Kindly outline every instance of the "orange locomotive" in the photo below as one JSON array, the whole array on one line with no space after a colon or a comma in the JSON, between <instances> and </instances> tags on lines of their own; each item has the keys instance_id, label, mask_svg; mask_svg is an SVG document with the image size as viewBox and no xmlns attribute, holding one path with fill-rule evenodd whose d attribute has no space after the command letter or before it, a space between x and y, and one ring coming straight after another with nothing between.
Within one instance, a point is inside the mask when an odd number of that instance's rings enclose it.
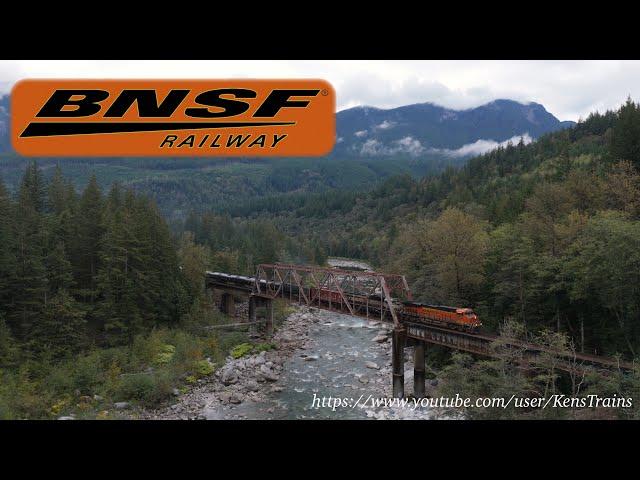
<instances>
[{"instance_id":1,"label":"orange locomotive","mask_svg":"<svg viewBox=\"0 0 640 480\"><path fill-rule=\"evenodd\" d=\"M416 302L403 302L403 311L406 316L420 322L443 326L444 327L472 332L476 333L482 324L473 310L469 308L462 308L436 305L432 305Z\"/></svg>"}]
</instances>

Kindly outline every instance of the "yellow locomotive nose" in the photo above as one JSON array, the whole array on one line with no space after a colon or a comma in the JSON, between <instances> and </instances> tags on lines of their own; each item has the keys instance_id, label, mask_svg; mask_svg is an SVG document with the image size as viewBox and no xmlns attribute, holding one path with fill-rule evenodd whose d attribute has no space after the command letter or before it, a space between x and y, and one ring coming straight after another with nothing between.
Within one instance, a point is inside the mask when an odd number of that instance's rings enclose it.
<instances>
[{"instance_id":1,"label":"yellow locomotive nose","mask_svg":"<svg viewBox=\"0 0 640 480\"><path fill-rule=\"evenodd\" d=\"M468 322L468 323L474 327L480 327L482 324L477 315L473 310L467 308L465 309L460 309L461 313L465 316Z\"/></svg>"}]
</instances>

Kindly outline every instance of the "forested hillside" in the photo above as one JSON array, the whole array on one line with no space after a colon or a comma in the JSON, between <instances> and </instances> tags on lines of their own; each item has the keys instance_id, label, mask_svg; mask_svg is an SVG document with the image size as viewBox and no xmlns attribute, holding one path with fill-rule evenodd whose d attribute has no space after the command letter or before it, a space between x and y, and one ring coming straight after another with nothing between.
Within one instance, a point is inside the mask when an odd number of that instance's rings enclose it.
<instances>
[{"instance_id":1,"label":"forested hillside","mask_svg":"<svg viewBox=\"0 0 640 480\"><path fill-rule=\"evenodd\" d=\"M56 168L49 182L35 163L29 163L14 196L0 183L0 418L50 418L71 410L93 418L97 415L109 418L100 408L110 409L114 401L135 401L154 404L170 396L174 388L195 383L198 378L213 371L212 359L222 360L231 347L243 340L243 335L208 333L202 326L217 322L219 317L204 291L204 271L233 255L222 249L214 255L208 246L195 244L191 232L174 237L153 201L115 183L105 194L93 176L80 193ZM252 258L275 262L277 254L269 249L268 234L274 230L248 222L237 234L234 254L245 260L244 269L253 269ZM254 243L243 241L248 236Z\"/></svg>"},{"instance_id":2,"label":"forested hillside","mask_svg":"<svg viewBox=\"0 0 640 480\"><path fill-rule=\"evenodd\" d=\"M640 344L640 107L630 100L618 111L591 115L573 128L545 135L531 145L512 144L471 160L464 167L416 180L408 176L393 177L369 193L307 196L288 203L279 196L260 203L249 201L232 209L238 214L271 219L286 233L304 239L329 254L367 259L386 270L407 274L418 298L434 302L471 305L478 310L488 328L495 329L506 317L518 320L534 331L546 327L571 334L580 350L602 354L622 353L629 358L639 354Z\"/></svg>"},{"instance_id":3,"label":"forested hillside","mask_svg":"<svg viewBox=\"0 0 640 480\"><path fill-rule=\"evenodd\" d=\"M367 190L385 179L398 174L407 174L418 177L430 173L440 172L449 165L462 163L463 159L450 159L426 155L419 158L400 156L374 159L348 158L265 159L255 160L148 158L143 159L101 158L90 159L78 158L43 158L37 160L45 179L50 181L58 165L76 189L81 189L94 174L100 187L108 190L113 182L120 182L122 186L151 197L157 204L160 211L169 221L182 220L191 211L205 211L226 212L243 200L252 199L259 201L268 197L354 190ZM27 160L12 154L0 154L0 175L4 180L9 191L17 191Z\"/></svg>"}]
</instances>

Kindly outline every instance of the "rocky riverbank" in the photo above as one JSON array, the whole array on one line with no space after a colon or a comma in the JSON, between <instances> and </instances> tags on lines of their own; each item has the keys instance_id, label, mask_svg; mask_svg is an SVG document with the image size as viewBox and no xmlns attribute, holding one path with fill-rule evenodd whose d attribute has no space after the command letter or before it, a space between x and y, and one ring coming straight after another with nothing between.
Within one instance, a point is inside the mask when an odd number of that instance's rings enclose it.
<instances>
[{"instance_id":1,"label":"rocky riverbank","mask_svg":"<svg viewBox=\"0 0 640 480\"><path fill-rule=\"evenodd\" d=\"M308 342L308 326L316 320L307 308L301 307L288 317L272 339L275 349L235 359L231 356L227 357L225 364L211 375L200 379L198 384L185 394L181 394L176 390L176 401L170 405L156 409L133 410L127 413L127 417L133 419L176 419L187 420L215 418L232 419L243 418L234 412L234 407L243 403L264 401L267 394L281 391L282 387L278 384L283 371L283 365L294 352L305 349Z\"/></svg>"},{"instance_id":2,"label":"rocky riverbank","mask_svg":"<svg viewBox=\"0 0 640 480\"><path fill-rule=\"evenodd\" d=\"M347 397L364 399L391 398L391 366L390 325L303 307L301 307L284 321L272 339L275 349L235 359L228 356L224 365L213 374L200 380L199 384L181 396L177 390L175 402L163 408L127 411L126 417L136 419L258 419L314 418L415 419L442 418L432 409L393 406L375 406L369 402L355 408L318 408L313 406L313 399L320 396ZM411 394L413 369L411 349L406 348L405 391ZM432 394L437 382L427 380L427 393Z\"/></svg>"}]
</instances>

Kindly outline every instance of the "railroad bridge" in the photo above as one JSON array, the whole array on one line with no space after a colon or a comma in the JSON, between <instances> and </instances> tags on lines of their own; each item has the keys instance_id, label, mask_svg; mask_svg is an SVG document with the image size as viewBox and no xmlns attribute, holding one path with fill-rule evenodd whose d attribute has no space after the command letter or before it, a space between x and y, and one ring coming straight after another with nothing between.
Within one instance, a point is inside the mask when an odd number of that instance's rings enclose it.
<instances>
[{"instance_id":1,"label":"railroad bridge","mask_svg":"<svg viewBox=\"0 0 640 480\"><path fill-rule=\"evenodd\" d=\"M387 274L370 271L361 271L286 264L262 264L257 267L255 278L218 272L206 272L206 287L215 292L221 311L231 315L238 315L237 304L247 305L246 323L253 329L259 323L264 323L267 336L273 333L273 301L277 299L335 312L393 324L391 347L392 351L392 368L393 396L399 398L404 395L404 347L414 346L414 396L420 398L425 396L425 345L429 343L485 356L495 355L492 345L497 336L483 333L478 334L415 322L415 318L404 314L399 301L412 299L412 295L404 276ZM513 342L507 345L524 351L523 363L533 364L545 353L559 354L558 369L570 372L584 372L585 367L631 369L633 364L609 358L575 353L568 355L550 351L542 346L521 342ZM265 320L258 321L256 315L257 307L266 307L267 312Z\"/></svg>"}]
</instances>

